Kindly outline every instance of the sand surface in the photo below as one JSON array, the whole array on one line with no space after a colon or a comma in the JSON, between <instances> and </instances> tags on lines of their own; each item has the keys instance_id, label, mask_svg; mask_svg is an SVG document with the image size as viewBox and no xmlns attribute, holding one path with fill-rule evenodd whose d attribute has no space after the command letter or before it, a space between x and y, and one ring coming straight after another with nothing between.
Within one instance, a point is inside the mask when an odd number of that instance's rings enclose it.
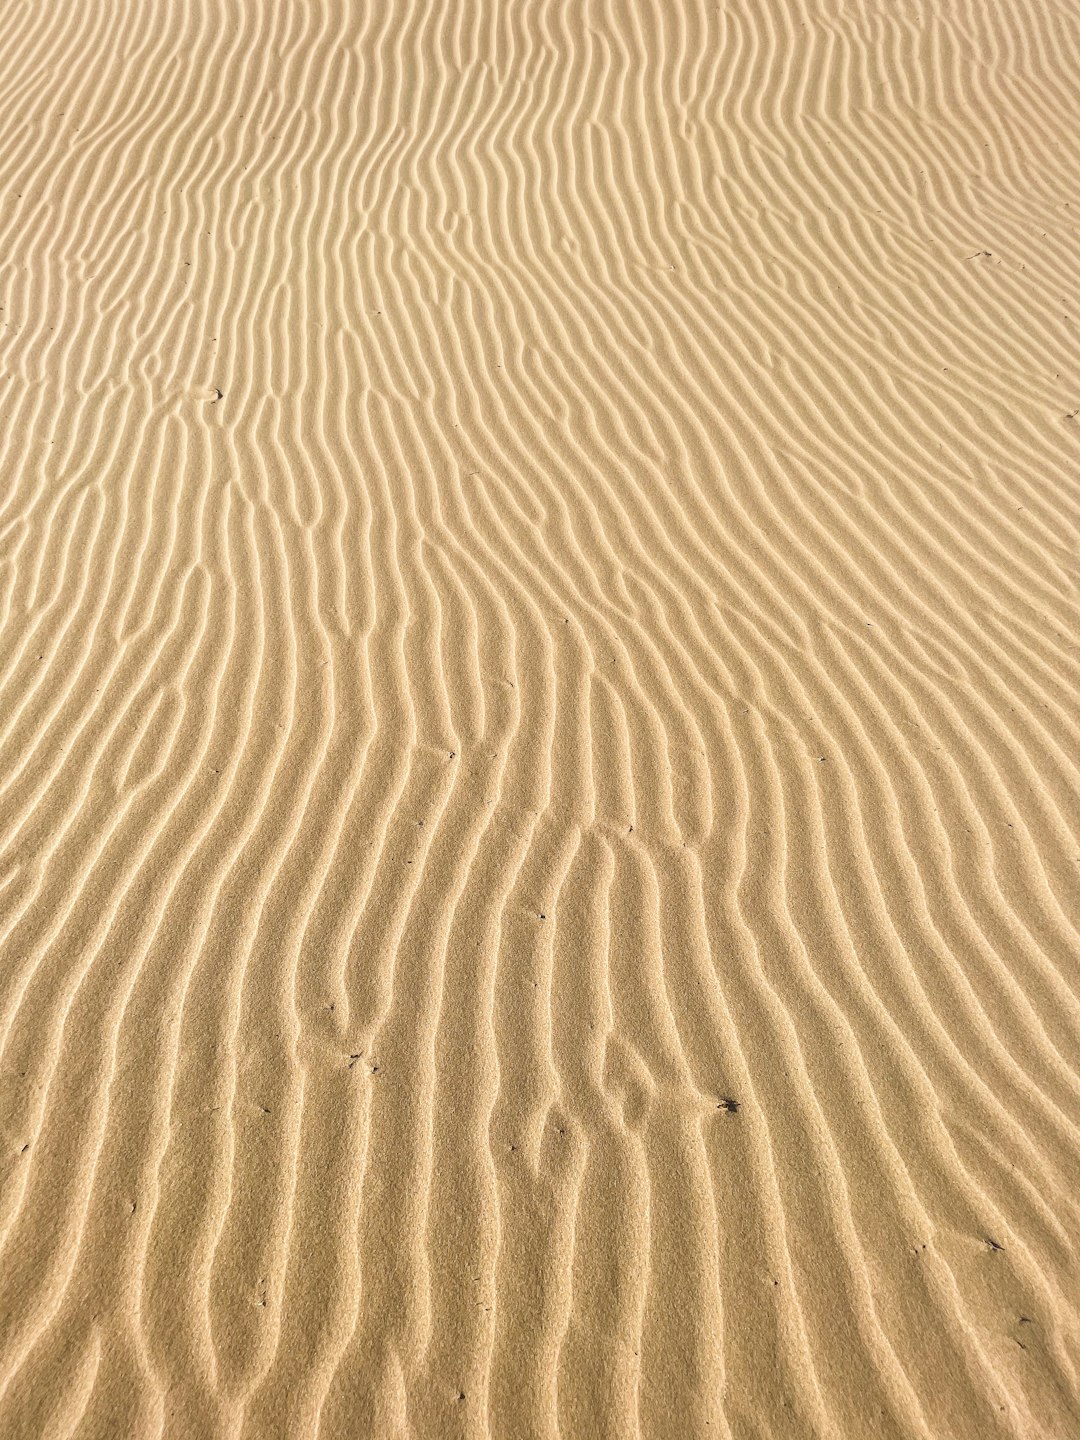
<instances>
[{"instance_id":1,"label":"sand surface","mask_svg":"<svg viewBox=\"0 0 1080 1440\"><path fill-rule=\"evenodd\" d=\"M0 1435L6 1440L721 1437L1076 1437L1080 1423L1080 2L1049 0L0 0Z\"/></svg>"}]
</instances>

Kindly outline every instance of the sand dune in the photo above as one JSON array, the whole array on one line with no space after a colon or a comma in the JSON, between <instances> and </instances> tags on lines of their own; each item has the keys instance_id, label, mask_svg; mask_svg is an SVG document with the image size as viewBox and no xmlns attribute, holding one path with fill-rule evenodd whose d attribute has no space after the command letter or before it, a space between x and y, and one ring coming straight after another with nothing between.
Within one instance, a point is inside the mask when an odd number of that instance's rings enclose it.
<instances>
[{"instance_id":1,"label":"sand dune","mask_svg":"<svg viewBox=\"0 0 1080 1440\"><path fill-rule=\"evenodd\" d=\"M1080 5L869 0L83 0L70 4L1 0L0 42L0 1422L3 1437L927 1437L1080 1437L1080 236Z\"/></svg>"}]
</instances>

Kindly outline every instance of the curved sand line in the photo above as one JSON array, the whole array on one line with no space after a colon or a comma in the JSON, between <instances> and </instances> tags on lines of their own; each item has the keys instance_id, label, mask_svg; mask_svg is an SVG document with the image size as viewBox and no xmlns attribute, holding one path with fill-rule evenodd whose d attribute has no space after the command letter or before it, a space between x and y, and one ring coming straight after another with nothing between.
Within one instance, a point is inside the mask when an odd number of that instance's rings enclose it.
<instances>
[{"instance_id":1,"label":"curved sand line","mask_svg":"<svg viewBox=\"0 0 1080 1440\"><path fill-rule=\"evenodd\" d=\"M1060 1437L1080 1431L1080 763L1080 354L1074 293L1080 8L1031 0L1009 7L675 0L395 1L131 0L37 7L10 1L0 18L0 1083L0 1434L16 1436L747 1436Z\"/></svg>"}]
</instances>

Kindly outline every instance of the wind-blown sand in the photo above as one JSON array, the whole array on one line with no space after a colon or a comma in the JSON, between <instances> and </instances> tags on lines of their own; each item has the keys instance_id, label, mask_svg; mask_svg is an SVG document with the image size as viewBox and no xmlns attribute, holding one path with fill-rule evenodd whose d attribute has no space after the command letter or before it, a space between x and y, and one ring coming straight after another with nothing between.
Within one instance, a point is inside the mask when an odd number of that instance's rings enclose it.
<instances>
[{"instance_id":1,"label":"wind-blown sand","mask_svg":"<svg viewBox=\"0 0 1080 1440\"><path fill-rule=\"evenodd\" d=\"M506 1437L1067 1437L1080 1435L1080 184L1080 3L967 0L1 0L0 36L0 1434L4 1437Z\"/></svg>"}]
</instances>

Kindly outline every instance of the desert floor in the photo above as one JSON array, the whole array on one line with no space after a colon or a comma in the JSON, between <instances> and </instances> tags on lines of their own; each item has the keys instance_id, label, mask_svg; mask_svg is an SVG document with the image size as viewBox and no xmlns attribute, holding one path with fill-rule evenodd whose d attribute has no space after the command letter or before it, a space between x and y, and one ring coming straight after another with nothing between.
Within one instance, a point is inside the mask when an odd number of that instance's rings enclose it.
<instances>
[{"instance_id":1,"label":"desert floor","mask_svg":"<svg viewBox=\"0 0 1080 1440\"><path fill-rule=\"evenodd\" d=\"M0 0L0 1435L5 1440L321 1440L1080 1437L1080 0Z\"/></svg>"}]
</instances>

